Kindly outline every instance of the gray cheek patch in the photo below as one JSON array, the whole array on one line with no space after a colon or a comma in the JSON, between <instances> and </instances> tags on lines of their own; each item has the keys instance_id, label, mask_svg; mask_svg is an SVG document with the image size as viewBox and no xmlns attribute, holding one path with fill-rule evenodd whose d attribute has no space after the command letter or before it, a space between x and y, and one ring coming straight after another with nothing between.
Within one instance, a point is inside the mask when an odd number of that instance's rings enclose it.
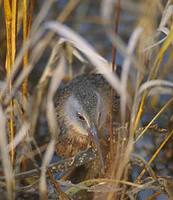
<instances>
[{"instance_id":1,"label":"gray cheek patch","mask_svg":"<svg viewBox=\"0 0 173 200\"><path fill-rule=\"evenodd\" d=\"M74 96L70 96L67 100L64 106L65 116L66 123L67 123L71 126L72 126L73 129L76 129L76 131L84 135L88 135L87 131L84 129L83 128L81 124L77 118L76 113L79 112L83 114L84 116L86 116L84 110L83 109L79 102L78 101ZM88 125L88 119L87 121L86 117L85 118L85 119Z\"/></svg>"}]
</instances>

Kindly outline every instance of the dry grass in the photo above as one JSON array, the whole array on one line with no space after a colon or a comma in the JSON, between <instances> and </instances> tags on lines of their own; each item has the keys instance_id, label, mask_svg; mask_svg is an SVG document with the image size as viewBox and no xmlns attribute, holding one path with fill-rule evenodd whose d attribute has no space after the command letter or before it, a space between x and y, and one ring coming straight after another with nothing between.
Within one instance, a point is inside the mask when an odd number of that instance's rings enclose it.
<instances>
[{"instance_id":1,"label":"dry grass","mask_svg":"<svg viewBox=\"0 0 173 200\"><path fill-rule=\"evenodd\" d=\"M27 1L6 1L0 2L0 8L4 15L0 17L3 22L4 29L0 31L1 51L0 66L5 73L1 76L0 91L0 97L1 101L0 108L0 190L6 199L24 198L21 194L26 193L30 199L32 195L38 196L42 199L56 199L58 195L60 199L76 199L80 197L82 191L88 191L87 195L94 192L93 199L144 199L141 192L149 190L153 193L147 199L155 199L162 194L165 198L173 199L173 181L172 177L173 172L170 168L166 169L166 163L171 163L173 157L172 144L173 127L172 122L172 93L173 89L172 76L172 43L173 39L172 10L173 4L171 0L163 1L159 0L133 1L119 1L122 5L117 8L114 0L90 1L71 0L63 5L63 1ZM55 145L59 134L54 105L54 99L56 92L62 81L66 82L71 77L89 71L103 74L113 88L120 95L120 103L121 123L116 131L118 140L115 147L111 135L111 160L105 177L100 177L96 179L84 180L78 184L54 178L54 173L63 172L64 176L68 176L67 171L75 167L88 163L96 158L96 152L90 149L80 153L71 158L50 164L54 154ZM121 62L122 70L120 77L112 72L112 62L119 63L118 59L106 59L114 56L115 51L120 53L123 58ZM116 11L120 12L120 20L112 22ZM41 133L45 134L50 137L47 143L47 137L42 138ZM162 164L162 171L158 168ZM5 29L5 38L2 36ZM113 153L115 148L116 157ZM92 45L88 41L92 41ZM65 186L65 190L61 189Z\"/></svg>"}]
</instances>

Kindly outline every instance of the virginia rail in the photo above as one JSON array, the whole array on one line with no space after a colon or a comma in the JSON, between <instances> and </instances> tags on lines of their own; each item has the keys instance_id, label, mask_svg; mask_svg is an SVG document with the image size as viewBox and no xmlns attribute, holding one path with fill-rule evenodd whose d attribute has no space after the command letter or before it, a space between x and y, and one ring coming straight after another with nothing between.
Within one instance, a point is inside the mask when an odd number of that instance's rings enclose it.
<instances>
[{"instance_id":1,"label":"virginia rail","mask_svg":"<svg viewBox=\"0 0 173 200\"><path fill-rule=\"evenodd\" d=\"M104 162L104 158L107 153L106 151L102 149L102 141L108 145L109 145L107 139L109 127L109 117L111 109L111 100L110 85L101 74L91 74L87 75L81 75L75 78L66 85L59 89L58 89L55 102L57 118L58 124L60 129L60 133L56 148L56 153L64 158L72 156L76 154L80 151L85 150L91 143L94 144L98 152L99 162L95 162L94 165L99 165L103 170ZM119 98L115 91L114 93L113 100L113 106L114 116L118 116L119 108ZM100 171L97 166L97 172Z\"/></svg>"}]
</instances>

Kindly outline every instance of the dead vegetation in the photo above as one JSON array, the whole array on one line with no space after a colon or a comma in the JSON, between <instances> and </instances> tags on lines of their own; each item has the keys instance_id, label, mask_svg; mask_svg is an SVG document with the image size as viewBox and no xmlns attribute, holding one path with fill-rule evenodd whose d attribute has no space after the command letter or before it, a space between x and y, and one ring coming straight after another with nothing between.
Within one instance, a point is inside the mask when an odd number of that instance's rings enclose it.
<instances>
[{"instance_id":1,"label":"dead vegetation","mask_svg":"<svg viewBox=\"0 0 173 200\"><path fill-rule=\"evenodd\" d=\"M42 1L14 1L5 0L0 2L0 22L2 27L0 31L0 41L1 46L0 55L1 80L0 85L0 173L0 189L3 199L88 199L92 193L92 199L155 199L159 197L163 199L173 199L173 172L172 168L173 162L172 139L173 135L172 116L173 91L172 74L172 63L173 59L172 52L173 30L172 20L173 10L173 2L169 0L163 1L159 0L131 1L120 0L84 1L77 0L61 1L46 0ZM68 170L88 163L96 158L97 152L91 148L85 150L73 157L63 160L51 161L58 158L54 153L59 134L54 105L54 97L58 87L79 74L92 72L103 74L110 84L120 97L121 124L117 130L116 145L113 141L114 137L112 133L113 117L110 116L112 122L110 126L110 162L107 167L106 176L95 179L84 180L76 185L68 180ZM116 75L113 70L118 64L122 65L121 76Z\"/></svg>"}]
</instances>

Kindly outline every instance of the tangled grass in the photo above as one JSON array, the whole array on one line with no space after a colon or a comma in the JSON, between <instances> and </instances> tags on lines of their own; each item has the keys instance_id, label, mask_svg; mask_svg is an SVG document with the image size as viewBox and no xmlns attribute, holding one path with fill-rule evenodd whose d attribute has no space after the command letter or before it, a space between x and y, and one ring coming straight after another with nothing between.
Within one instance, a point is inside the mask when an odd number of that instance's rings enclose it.
<instances>
[{"instance_id":1,"label":"tangled grass","mask_svg":"<svg viewBox=\"0 0 173 200\"><path fill-rule=\"evenodd\" d=\"M0 1L1 14L0 19L3 27L0 32L1 49L0 54L1 81L0 86L0 97L1 101L0 108L0 169L1 173L0 180L0 186L3 199L26 199L28 194L28 199L40 197L40 199L79 199L83 190L94 194L93 199L144 199L147 194L147 199L154 199L158 197L166 199L173 199L172 160L173 156L172 147L172 105L173 101L172 92L173 85L172 80L172 44L173 38L172 11L173 5L171 0L121 1L106 0L98 1L82 1L78 0L62 1L45 0L42 6L42 1L6 1ZM104 178L85 180L77 184L54 177L54 173L61 172L67 175L68 169L86 164L96 158L96 153L92 148L82 152L71 158L49 164L54 157L55 145L59 135L54 105L54 97L58 88L62 82L65 82L82 73L102 73L120 97L121 124L117 134L121 139L123 134L128 135L124 144L118 142L117 147L113 146L112 138L110 136L110 148L117 148L118 157L113 156L110 165L110 173ZM121 64L121 73L120 77L113 72L112 67L117 69L117 64ZM87 192L85 199L89 198Z\"/></svg>"}]
</instances>

